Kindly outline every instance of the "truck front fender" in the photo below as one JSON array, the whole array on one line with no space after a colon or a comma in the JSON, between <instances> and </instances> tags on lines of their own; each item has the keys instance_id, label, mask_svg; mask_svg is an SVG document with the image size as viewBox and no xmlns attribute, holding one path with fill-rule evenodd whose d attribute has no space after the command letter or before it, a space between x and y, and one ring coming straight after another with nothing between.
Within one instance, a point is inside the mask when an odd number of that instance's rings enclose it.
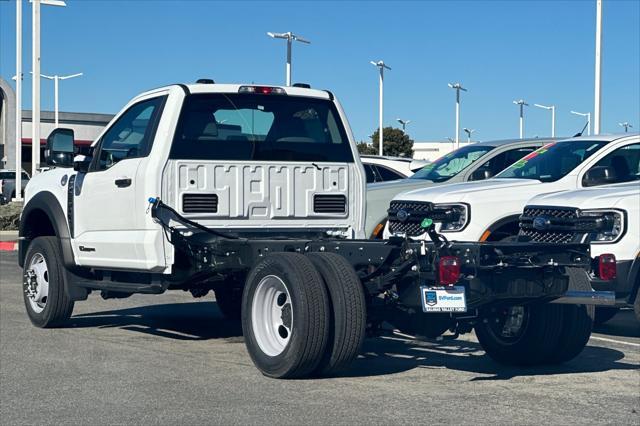
<instances>
[{"instance_id":1,"label":"truck front fender","mask_svg":"<svg viewBox=\"0 0 640 426\"><path fill-rule=\"evenodd\" d=\"M23 210L20 222L19 235L18 264L23 267L26 254L29 245L34 238L41 236L54 235L58 238L65 267L70 268L75 266L68 224L63 210L54 194L47 191L41 191L28 201Z\"/></svg>"}]
</instances>

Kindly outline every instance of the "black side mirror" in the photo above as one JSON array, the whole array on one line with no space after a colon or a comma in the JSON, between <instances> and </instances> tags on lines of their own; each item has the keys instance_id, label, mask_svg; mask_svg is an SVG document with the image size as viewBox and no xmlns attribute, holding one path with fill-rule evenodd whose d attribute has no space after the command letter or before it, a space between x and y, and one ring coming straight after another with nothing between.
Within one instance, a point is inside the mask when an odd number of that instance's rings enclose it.
<instances>
[{"instance_id":1,"label":"black side mirror","mask_svg":"<svg viewBox=\"0 0 640 426\"><path fill-rule=\"evenodd\" d=\"M470 177L470 181L476 181L485 180L490 178L493 177L493 173L490 170L486 169L478 169L473 172Z\"/></svg>"},{"instance_id":2,"label":"black side mirror","mask_svg":"<svg viewBox=\"0 0 640 426\"><path fill-rule=\"evenodd\" d=\"M597 166L592 168L586 172L583 178L583 186L587 187L601 185L611 183L615 183L616 179L616 173L614 168L607 166Z\"/></svg>"},{"instance_id":3,"label":"black side mirror","mask_svg":"<svg viewBox=\"0 0 640 426\"><path fill-rule=\"evenodd\" d=\"M47 165L55 167L70 167L73 165L74 151L74 132L72 129L58 128L53 130L47 139L47 148L44 153L45 157L45 161Z\"/></svg>"}]
</instances>

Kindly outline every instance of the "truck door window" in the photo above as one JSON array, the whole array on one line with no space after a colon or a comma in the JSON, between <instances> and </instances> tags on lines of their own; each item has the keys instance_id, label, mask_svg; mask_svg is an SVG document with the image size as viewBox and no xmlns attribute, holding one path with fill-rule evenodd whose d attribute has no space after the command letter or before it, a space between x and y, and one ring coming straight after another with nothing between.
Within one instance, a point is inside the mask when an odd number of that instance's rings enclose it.
<instances>
[{"instance_id":1,"label":"truck door window","mask_svg":"<svg viewBox=\"0 0 640 426\"><path fill-rule=\"evenodd\" d=\"M132 106L119 118L101 138L97 158L94 162L92 170L106 170L123 159L144 157L149 154L152 142L160 115L166 96L143 101Z\"/></svg>"},{"instance_id":2,"label":"truck door window","mask_svg":"<svg viewBox=\"0 0 640 426\"><path fill-rule=\"evenodd\" d=\"M382 180L383 181L387 181L403 179L406 177L388 168L383 166L377 165L376 167L380 176Z\"/></svg>"},{"instance_id":3,"label":"truck door window","mask_svg":"<svg viewBox=\"0 0 640 426\"><path fill-rule=\"evenodd\" d=\"M363 164L366 176L366 182L368 183L372 183L376 182L376 177L373 168L373 166L369 164Z\"/></svg>"},{"instance_id":4,"label":"truck door window","mask_svg":"<svg viewBox=\"0 0 640 426\"><path fill-rule=\"evenodd\" d=\"M630 145L624 146L615 150L596 163L591 169L598 167L606 167L610 171L612 178L606 184L619 183L640 180L640 144L636 143Z\"/></svg>"}]
</instances>

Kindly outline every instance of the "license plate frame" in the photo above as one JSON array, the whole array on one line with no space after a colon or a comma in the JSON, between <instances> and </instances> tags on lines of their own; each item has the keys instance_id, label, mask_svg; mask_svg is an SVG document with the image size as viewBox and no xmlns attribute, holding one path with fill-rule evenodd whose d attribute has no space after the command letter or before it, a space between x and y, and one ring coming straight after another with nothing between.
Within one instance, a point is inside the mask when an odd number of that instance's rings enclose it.
<instances>
[{"instance_id":1,"label":"license plate frame","mask_svg":"<svg viewBox=\"0 0 640 426\"><path fill-rule=\"evenodd\" d=\"M464 286L443 287L421 286L420 291L421 301L423 312L428 313L463 313L467 311L465 288Z\"/></svg>"}]
</instances>

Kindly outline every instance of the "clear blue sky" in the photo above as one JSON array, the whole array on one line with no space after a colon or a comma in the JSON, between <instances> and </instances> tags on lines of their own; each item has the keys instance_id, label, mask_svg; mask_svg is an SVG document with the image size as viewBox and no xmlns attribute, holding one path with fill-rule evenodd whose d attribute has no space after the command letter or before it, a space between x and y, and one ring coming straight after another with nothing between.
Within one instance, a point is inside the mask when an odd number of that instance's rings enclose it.
<instances>
[{"instance_id":1,"label":"clear blue sky","mask_svg":"<svg viewBox=\"0 0 640 426\"><path fill-rule=\"evenodd\" d=\"M377 125L377 72L368 61L383 59L393 68L385 78L385 125L397 126L396 117L412 119L407 130L416 141L439 140L454 135L454 93L446 84L460 80L470 91L463 94L461 127L476 128L478 140L518 137L518 112L513 99L557 105L557 134L567 136L581 129L582 120L568 111L593 111L593 87L595 31L595 0L553 1L469 1L355 2L125 1L67 0L67 8L42 6L42 73L54 74L86 73L83 77L61 83L61 111L114 112L140 91L173 82L190 82L205 76L220 82L257 82L281 84L284 78L285 44L267 37L266 31L293 31L310 39L312 44L294 46L294 81L332 90L344 104L357 140L367 139ZM625 120L640 128L640 0L604 0L603 132L619 132L618 122ZM0 1L0 76L11 78L15 69L15 2ZM526 110L525 136L541 136L550 134L550 112L531 107ZM24 2L24 70L30 70L30 4ZM43 80L43 109L53 109L53 83ZM30 77L25 77L25 108L30 108Z\"/></svg>"}]
</instances>

